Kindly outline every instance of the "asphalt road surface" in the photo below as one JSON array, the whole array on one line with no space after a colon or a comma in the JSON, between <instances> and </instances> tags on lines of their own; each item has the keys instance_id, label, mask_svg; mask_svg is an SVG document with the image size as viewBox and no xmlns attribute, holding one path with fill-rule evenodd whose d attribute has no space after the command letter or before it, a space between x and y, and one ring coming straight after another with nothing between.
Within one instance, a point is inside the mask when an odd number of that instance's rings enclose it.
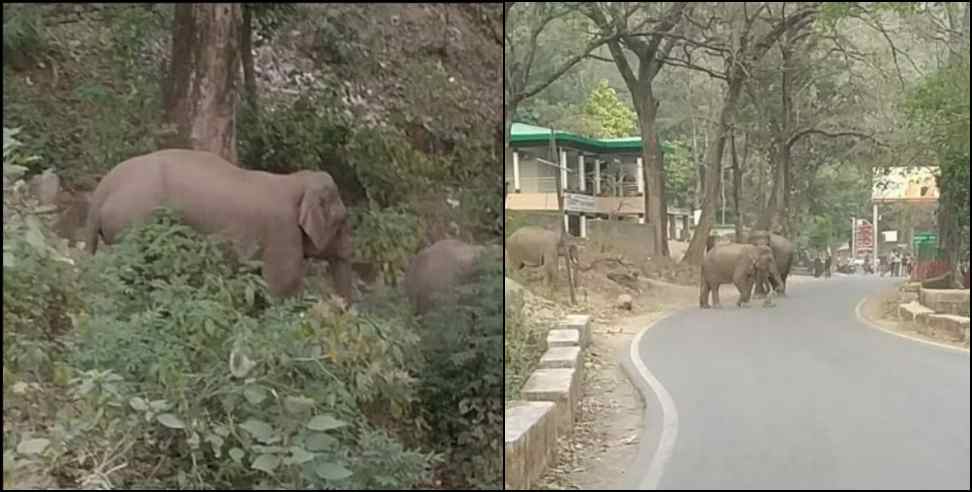
<instances>
[{"instance_id":1,"label":"asphalt road surface","mask_svg":"<svg viewBox=\"0 0 972 492\"><path fill-rule=\"evenodd\" d=\"M647 395L646 423L638 459L627 472L631 488L690 489L970 489L970 355L906 340L868 327L856 320L855 307L865 297L894 284L889 279L835 277L791 286L789 298L779 300L775 308L763 309L758 302L742 310L727 302L721 310L688 310L649 328L632 348L646 371L638 372L639 362L626 361L640 390Z\"/></svg>"}]
</instances>

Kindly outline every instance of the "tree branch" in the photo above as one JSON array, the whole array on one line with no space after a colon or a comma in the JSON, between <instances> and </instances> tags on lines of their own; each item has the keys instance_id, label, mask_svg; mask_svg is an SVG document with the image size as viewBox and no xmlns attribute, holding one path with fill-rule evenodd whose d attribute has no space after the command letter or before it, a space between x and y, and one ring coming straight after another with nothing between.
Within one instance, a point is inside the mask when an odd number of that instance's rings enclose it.
<instances>
[{"instance_id":1,"label":"tree branch","mask_svg":"<svg viewBox=\"0 0 972 492\"><path fill-rule=\"evenodd\" d=\"M880 147L887 147L887 144L879 140L873 135L855 131L848 131L832 132L815 128L808 128L795 133L787 140L786 145L787 149L791 148L803 138L812 135L819 135L831 138L853 137L861 139L870 140Z\"/></svg>"}]
</instances>

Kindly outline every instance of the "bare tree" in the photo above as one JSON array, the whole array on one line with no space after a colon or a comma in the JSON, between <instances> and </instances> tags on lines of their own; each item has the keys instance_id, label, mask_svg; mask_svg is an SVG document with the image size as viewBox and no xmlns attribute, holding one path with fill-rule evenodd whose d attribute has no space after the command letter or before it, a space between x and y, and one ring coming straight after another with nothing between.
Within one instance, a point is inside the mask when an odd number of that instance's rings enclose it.
<instances>
[{"instance_id":1,"label":"bare tree","mask_svg":"<svg viewBox=\"0 0 972 492\"><path fill-rule=\"evenodd\" d=\"M165 120L170 130L163 144L167 147L196 149L213 152L233 163L237 163L236 132L236 118L238 107L238 84L240 68L240 45L241 5L237 3L177 4L175 8L171 64L164 90Z\"/></svg>"},{"instance_id":2,"label":"bare tree","mask_svg":"<svg viewBox=\"0 0 972 492\"><path fill-rule=\"evenodd\" d=\"M586 10L587 15L592 19L602 32L616 32L619 36L606 42L607 47L631 94L638 118L642 147L642 158L645 181L645 211L647 220L654 230L654 251L661 256L669 256L665 175L656 128L656 121L660 104L653 89L653 83L665 65L664 61L677 42L679 37L670 35L676 33L682 22L684 14L690 9L690 2L675 2L670 4L660 3L632 4L612 4L592 3ZM637 72L630 64L627 57L630 52L638 61ZM641 18L641 22L632 22L636 18Z\"/></svg>"},{"instance_id":3,"label":"bare tree","mask_svg":"<svg viewBox=\"0 0 972 492\"><path fill-rule=\"evenodd\" d=\"M727 139L733 130L736 114L740 104L742 92L754 66L761 60L785 33L799 30L812 21L817 13L818 3L801 3L793 13L780 18L772 16L770 2L738 2L728 7L722 5L715 9L706 9L710 14L707 18L690 20L700 31L697 40L684 44L681 52L670 57L668 63L702 71L726 83L722 106L715 127L713 142L706 148L704 195L701 219L683 261L692 264L700 264L705 254L707 240L714 224L716 204L718 200L722 161ZM696 62L692 57L698 49L707 55L720 57L724 63L721 71ZM727 12L729 17L721 18L715 12Z\"/></svg>"},{"instance_id":4,"label":"bare tree","mask_svg":"<svg viewBox=\"0 0 972 492\"><path fill-rule=\"evenodd\" d=\"M506 2L504 6L505 12L505 60L504 137L506 158L510 159L510 135L513 116L520 104L541 92L563 76L595 50L617 36L610 33L590 33L581 45L563 58L547 64L545 71L537 69L540 60L548 61L554 51L564 52L563 46L553 46L545 43L543 37L557 22L578 18L580 6L576 3L564 2Z\"/></svg>"}]
</instances>

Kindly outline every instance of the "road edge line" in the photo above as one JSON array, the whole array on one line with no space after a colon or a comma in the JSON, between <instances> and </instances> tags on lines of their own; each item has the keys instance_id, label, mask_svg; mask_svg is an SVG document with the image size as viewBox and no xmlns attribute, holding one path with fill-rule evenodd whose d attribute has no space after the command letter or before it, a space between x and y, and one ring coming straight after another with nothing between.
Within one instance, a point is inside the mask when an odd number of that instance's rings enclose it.
<instances>
[{"instance_id":1,"label":"road edge line","mask_svg":"<svg viewBox=\"0 0 972 492\"><path fill-rule=\"evenodd\" d=\"M970 354L970 349L961 347L957 347L950 345L923 339L895 331L884 327L868 317L863 313L863 307L870 299L866 297L859 302L855 308L855 313L857 321L868 327L900 338L949 351Z\"/></svg>"},{"instance_id":2,"label":"road edge line","mask_svg":"<svg viewBox=\"0 0 972 492\"><path fill-rule=\"evenodd\" d=\"M670 460L677 440L679 418L676 405L669 392L647 367L638 353L638 348L645 333L659 323L677 313L673 310L650 323L637 334L629 344L625 359L629 364L621 364L628 378L638 391L646 408L642 415L643 425L639 439L642 443L642 450L637 454L641 455L645 444L644 437L650 426L648 411L649 400L653 395L660 404L662 415L662 427L657 446L652 454L647 473L637 482L639 490L653 490L657 489L665 468Z\"/></svg>"}]
</instances>

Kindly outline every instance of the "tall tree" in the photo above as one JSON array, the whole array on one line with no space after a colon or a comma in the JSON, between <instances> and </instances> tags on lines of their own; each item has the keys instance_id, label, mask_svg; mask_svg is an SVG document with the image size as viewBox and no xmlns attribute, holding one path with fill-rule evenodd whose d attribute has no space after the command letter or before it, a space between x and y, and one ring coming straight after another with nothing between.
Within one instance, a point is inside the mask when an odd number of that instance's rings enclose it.
<instances>
[{"instance_id":1,"label":"tall tree","mask_svg":"<svg viewBox=\"0 0 972 492\"><path fill-rule=\"evenodd\" d=\"M638 4L616 3L591 3L585 11L602 32L616 32L618 36L607 41L607 47L631 94L638 120L642 146L642 158L645 181L645 204L646 220L654 229L654 251L661 256L669 256L667 217L667 206L665 194L665 170L659 147L656 121L660 104L653 89L653 83L665 65L664 61L677 43L678 37L672 35L678 31L689 8L690 2L656 3ZM636 70L628 61L629 52L639 61Z\"/></svg>"},{"instance_id":2,"label":"tall tree","mask_svg":"<svg viewBox=\"0 0 972 492\"><path fill-rule=\"evenodd\" d=\"M769 15L771 8L770 2L737 2L728 6L722 5L716 9L707 9L709 15L707 19L693 21L693 25L701 26L701 40L693 45L715 55L722 59L722 70L714 69L693 61L690 50L684 50L682 55L669 61L685 67L703 71L725 82L722 104L714 130L714 138L706 150L705 161L704 197L701 217L683 261L692 264L700 264L706 252L706 243L714 225L716 206L719 197L722 162L727 140L733 129L743 90L755 65L760 61L786 32L797 31L812 21L817 12L818 3L801 3L792 13L780 18Z\"/></svg>"},{"instance_id":3,"label":"tall tree","mask_svg":"<svg viewBox=\"0 0 972 492\"><path fill-rule=\"evenodd\" d=\"M175 5L171 63L164 91L165 121L171 129L163 145L170 147L203 150L215 153L233 163L237 163L236 119L239 96L241 4L235 3L214 3L208 4L188 3Z\"/></svg>"}]
</instances>

